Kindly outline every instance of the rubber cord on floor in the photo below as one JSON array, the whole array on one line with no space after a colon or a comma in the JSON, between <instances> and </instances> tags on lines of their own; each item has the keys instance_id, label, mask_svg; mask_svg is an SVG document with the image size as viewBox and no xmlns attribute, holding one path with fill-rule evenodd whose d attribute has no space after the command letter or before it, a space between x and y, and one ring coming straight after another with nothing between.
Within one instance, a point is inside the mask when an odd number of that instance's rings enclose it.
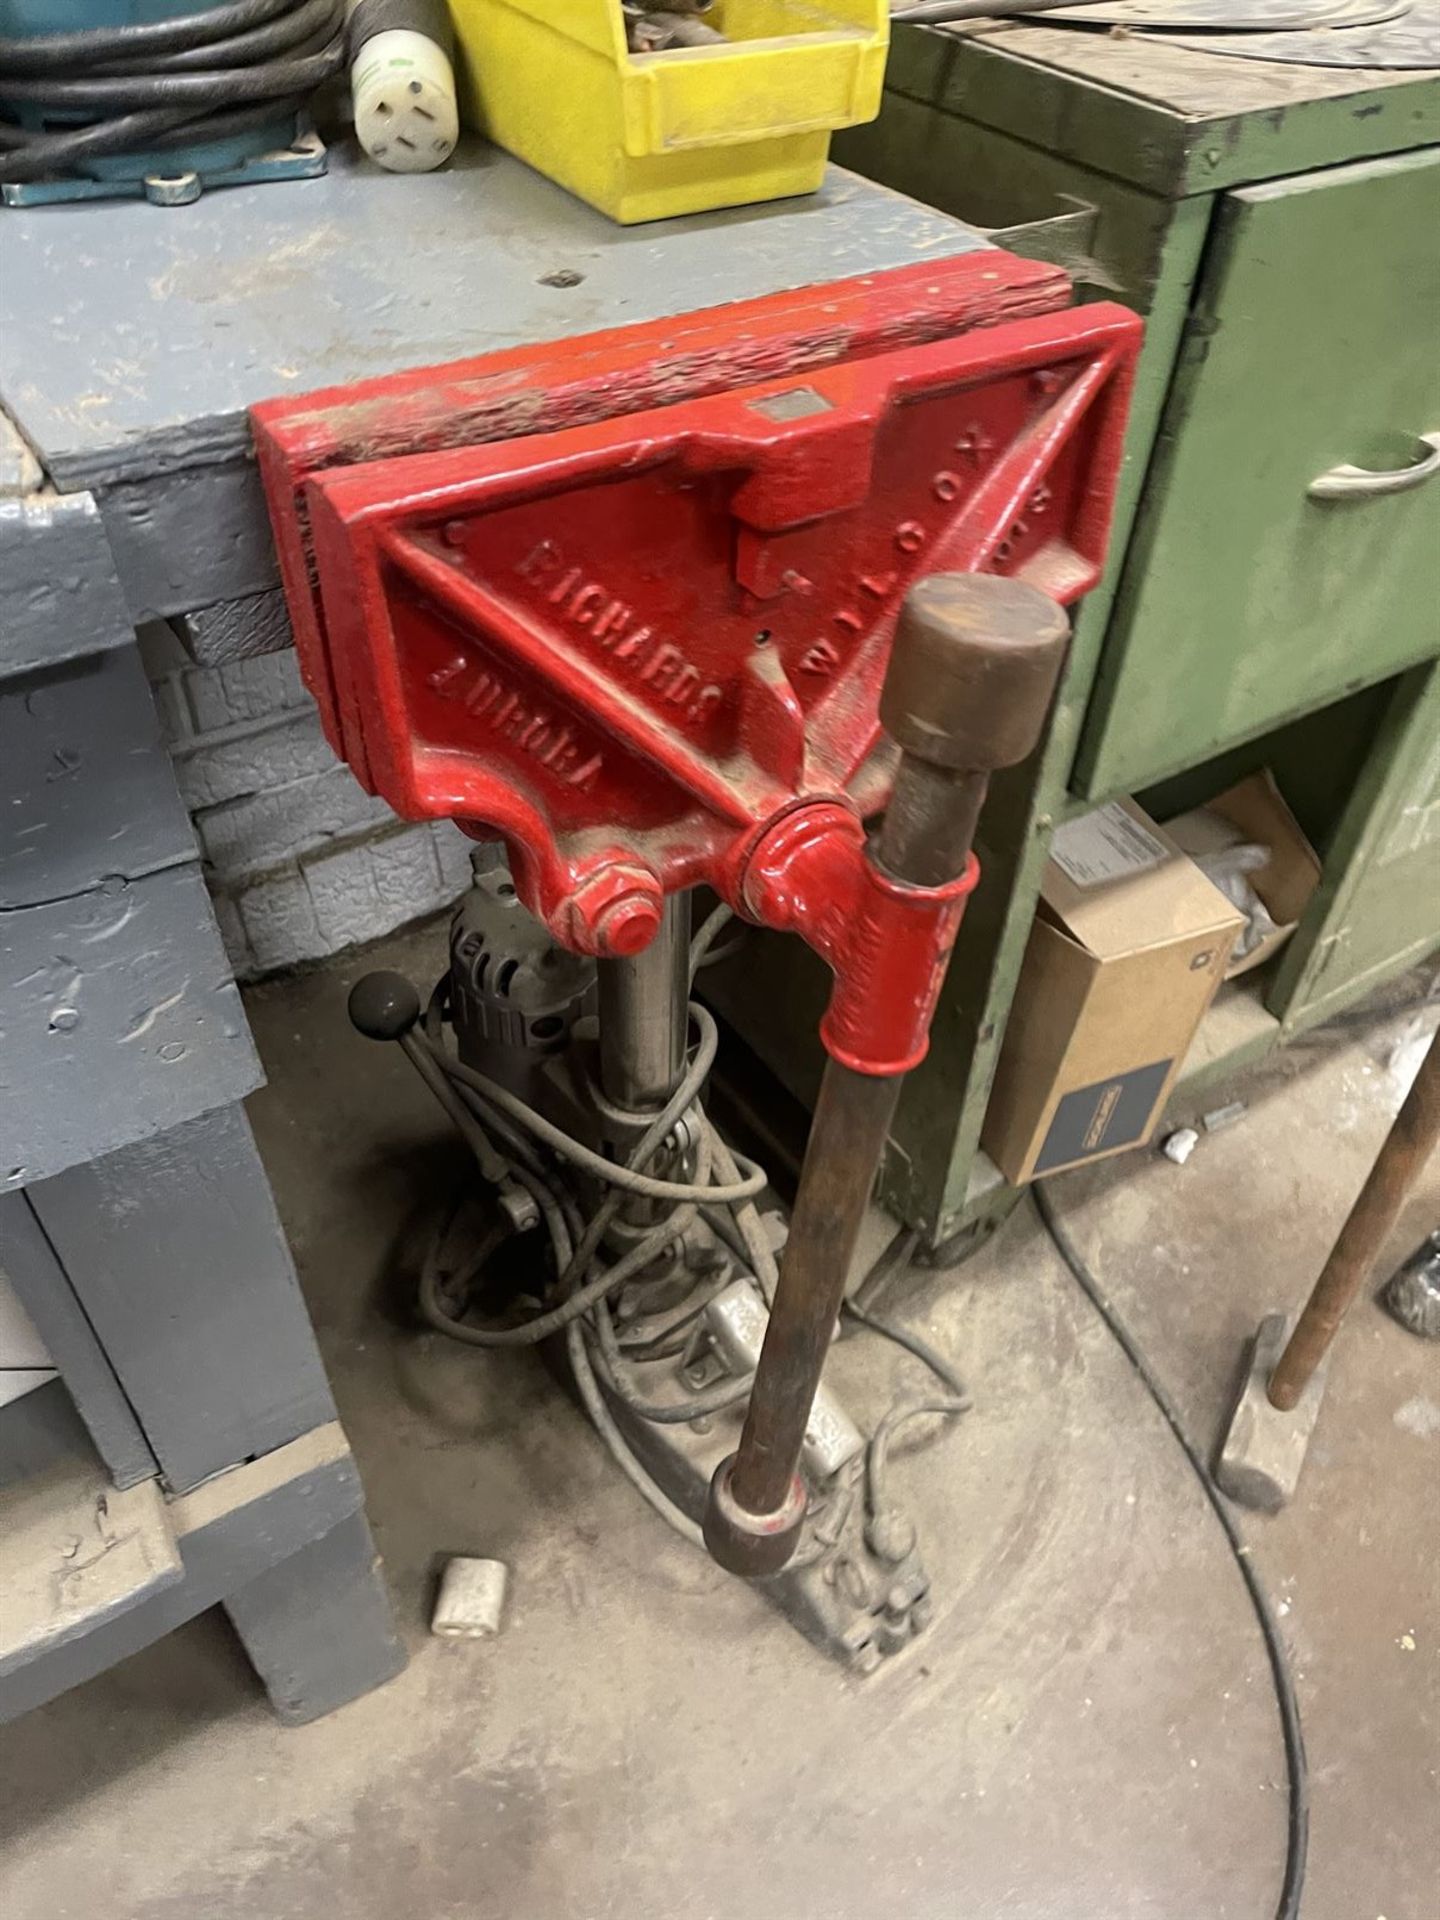
<instances>
[{"instance_id":1,"label":"rubber cord on floor","mask_svg":"<svg viewBox=\"0 0 1440 1920\"><path fill-rule=\"evenodd\" d=\"M1031 1187L1038 1214L1065 1265L1130 1362L1166 1422L1200 1484L1226 1538L1256 1613L1271 1670L1289 1777L1289 1810L1285 1873L1276 1911L1276 1920L1298 1920L1305 1876L1309 1821L1308 1771L1298 1699L1278 1623L1246 1545L1200 1451L1190 1439L1175 1405L1070 1236L1042 1185Z\"/></svg>"}]
</instances>

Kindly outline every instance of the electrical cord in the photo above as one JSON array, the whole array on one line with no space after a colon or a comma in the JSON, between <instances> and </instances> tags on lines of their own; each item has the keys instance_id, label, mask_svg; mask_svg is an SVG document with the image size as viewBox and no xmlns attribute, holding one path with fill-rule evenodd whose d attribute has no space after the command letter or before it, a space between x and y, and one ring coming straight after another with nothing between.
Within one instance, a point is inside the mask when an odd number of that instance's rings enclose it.
<instances>
[{"instance_id":1,"label":"electrical cord","mask_svg":"<svg viewBox=\"0 0 1440 1920\"><path fill-rule=\"evenodd\" d=\"M74 168L95 157L217 140L295 112L315 89L344 66L344 0L237 0L163 21L29 37L0 36L0 100L31 110L40 126L0 120L0 172L8 182L28 182ZM42 123L54 116L79 116L86 123L57 129Z\"/></svg>"},{"instance_id":2,"label":"electrical cord","mask_svg":"<svg viewBox=\"0 0 1440 1920\"><path fill-rule=\"evenodd\" d=\"M611 1413L598 1386L580 1321L577 1314L563 1327L568 1360L585 1413L623 1475L659 1516L687 1542L703 1550L703 1537L696 1523L670 1500L635 1456ZM579 1209L571 1197L551 1185L540 1169L539 1158L521 1137L512 1173L537 1199L550 1239L555 1267L562 1278L571 1271L586 1236ZM430 1324L450 1337L463 1339L477 1331L442 1310L428 1280L422 1275L421 1306ZM446 989L443 979L432 995L422 1026L427 1039L438 1045ZM443 1239L443 1232L427 1255L427 1269Z\"/></svg>"},{"instance_id":3,"label":"electrical cord","mask_svg":"<svg viewBox=\"0 0 1440 1920\"><path fill-rule=\"evenodd\" d=\"M173 108L191 111L228 107L308 91L338 70L339 62L327 59L322 41L319 49L254 66L244 64L234 69L93 75L73 78L42 77L16 78L0 75L7 100L40 106L48 110L90 110L113 113L151 108Z\"/></svg>"},{"instance_id":4,"label":"electrical cord","mask_svg":"<svg viewBox=\"0 0 1440 1920\"><path fill-rule=\"evenodd\" d=\"M857 1319L862 1319L877 1295L890 1280L909 1267L919 1246L921 1236L917 1229L902 1227L894 1234L845 1303L853 1308Z\"/></svg>"},{"instance_id":5,"label":"electrical cord","mask_svg":"<svg viewBox=\"0 0 1440 1920\"><path fill-rule=\"evenodd\" d=\"M920 4L907 4L891 9L891 23L940 25L980 19L1001 19L1045 12L1083 3L1083 0L920 0Z\"/></svg>"},{"instance_id":6,"label":"electrical cord","mask_svg":"<svg viewBox=\"0 0 1440 1920\"><path fill-rule=\"evenodd\" d=\"M971 1402L967 1389L948 1361L922 1337L875 1314L869 1308L876 1294L890 1281L909 1266L921 1238L916 1229L900 1227L875 1260L866 1275L842 1303L842 1317L902 1348L924 1364L954 1399L965 1402L965 1411Z\"/></svg>"},{"instance_id":7,"label":"electrical cord","mask_svg":"<svg viewBox=\"0 0 1440 1920\"><path fill-rule=\"evenodd\" d=\"M634 1392L617 1370L628 1356L619 1346L606 1302L600 1301L595 1316L598 1338L595 1353L597 1370L607 1386L632 1412L655 1424L687 1424L698 1418L708 1418L745 1400L753 1383L753 1373L727 1378L706 1391L688 1395L682 1403L650 1403Z\"/></svg>"},{"instance_id":8,"label":"electrical cord","mask_svg":"<svg viewBox=\"0 0 1440 1920\"><path fill-rule=\"evenodd\" d=\"M1170 1430L1195 1475L1224 1534L1249 1594L1261 1631L1272 1675L1289 1779L1289 1806L1285 1871L1275 1920L1299 1920L1308 1845L1309 1807L1308 1769L1298 1699L1278 1623L1246 1546L1201 1453L1189 1437L1176 1406L1110 1302L1099 1281L1075 1245L1042 1185L1031 1187L1037 1212L1064 1264L1133 1367Z\"/></svg>"},{"instance_id":9,"label":"electrical cord","mask_svg":"<svg viewBox=\"0 0 1440 1920\"><path fill-rule=\"evenodd\" d=\"M654 1481L619 1429L601 1387L657 1425L690 1421L738 1403L749 1393L753 1375L727 1380L675 1407L644 1400L625 1379L626 1362L674 1358L674 1321L638 1350L622 1349L608 1310L608 1299L677 1243L702 1208L726 1227L769 1298L778 1277L775 1258L753 1200L766 1184L764 1170L729 1149L699 1104L718 1046L718 1029L706 1009L691 1005L694 1039L681 1080L659 1114L615 1116L635 1125L639 1136L620 1162L598 1154L503 1086L454 1059L444 1041L448 988L443 978L431 995L422 1020L401 1042L423 1080L463 1137L488 1181L511 1177L534 1196L549 1234L555 1278L547 1291L555 1302L512 1323L481 1325L453 1310L447 1293L461 1297L484 1263L486 1249L475 1249L447 1272L445 1255L459 1209L452 1209L434 1233L423 1257L418 1291L420 1314L432 1328L473 1347L528 1347L563 1332L577 1390L591 1422L625 1475L660 1516L691 1544L703 1545L699 1528ZM601 1243L625 1200L668 1202L666 1213L610 1265L598 1260ZM646 1170L662 1154L671 1154L681 1124L693 1144L692 1178L679 1181ZM596 1181L605 1196L588 1212L572 1183L576 1172ZM729 910L721 910L702 931L707 944L723 926Z\"/></svg>"},{"instance_id":10,"label":"electrical cord","mask_svg":"<svg viewBox=\"0 0 1440 1920\"><path fill-rule=\"evenodd\" d=\"M327 44L336 27L336 0L292 0L292 4L282 9L271 8L271 18L225 38L194 38L165 57L166 74L255 66L281 53L297 58L318 51ZM151 57L132 54L122 60L102 63L106 72L117 74L145 74Z\"/></svg>"},{"instance_id":11,"label":"electrical cord","mask_svg":"<svg viewBox=\"0 0 1440 1920\"><path fill-rule=\"evenodd\" d=\"M131 58L168 55L209 39L217 39L255 27L293 8L296 0L234 0L198 14L46 34L0 37L0 66L21 75L65 71L85 60L107 63Z\"/></svg>"},{"instance_id":12,"label":"electrical cord","mask_svg":"<svg viewBox=\"0 0 1440 1920\"><path fill-rule=\"evenodd\" d=\"M622 1355L628 1360L659 1360L682 1356L690 1345L693 1331L711 1303L732 1281L727 1266L708 1290L688 1296L680 1311L661 1327L650 1333L631 1332L624 1336L617 1334L616 1339Z\"/></svg>"},{"instance_id":13,"label":"electrical cord","mask_svg":"<svg viewBox=\"0 0 1440 1920\"><path fill-rule=\"evenodd\" d=\"M969 1405L968 1391L952 1367L938 1352L918 1335L887 1320L881 1319L847 1301L842 1310L845 1317L906 1351L925 1365L956 1399L962 1399Z\"/></svg>"},{"instance_id":14,"label":"electrical cord","mask_svg":"<svg viewBox=\"0 0 1440 1920\"><path fill-rule=\"evenodd\" d=\"M457 1130L476 1158L482 1175L489 1184L498 1186L509 1177L509 1165L467 1106L425 1044L410 1043L408 1039L401 1043L408 1057L432 1093L448 1114Z\"/></svg>"},{"instance_id":15,"label":"electrical cord","mask_svg":"<svg viewBox=\"0 0 1440 1920\"><path fill-rule=\"evenodd\" d=\"M900 1427L912 1419L926 1414L954 1418L970 1410L972 1401L963 1391L961 1395L899 1402L892 1406L877 1424L865 1451L865 1502L871 1546L900 1559L913 1546L914 1534L901 1509L887 1495L887 1473L890 1442Z\"/></svg>"},{"instance_id":16,"label":"electrical cord","mask_svg":"<svg viewBox=\"0 0 1440 1920\"><path fill-rule=\"evenodd\" d=\"M419 1297L422 1314L430 1325L463 1343L486 1348L535 1346L587 1315L604 1298L643 1271L684 1224L677 1214L663 1224L663 1233L644 1237L611 1267L604 1268L554 1308L531 1315L519 1323L506 1326L478 1326L450 1315L441 1301L436 1242L432 1243L421 1272ZM583 1245L566 1265L562 1281L580 1265Z\"/></svg>"},{"instance_id":17,"label":"electrical cord","mask_svg":"<svg viewBox=\"0 0 1440 1920\"><path fill-rule=\"evenodd\" d=\"M727 955L729 948L712 954L711 950L717 938L734 917L733 910L721 903L710 913L692 938L689 953L689 972L692 983L698 972Z\"/></svg>"},{"instance_id":18,"label":"electrical cord","mask_svg":"<svg viewBox=\"0 0 1440 1920\"><path fill-rule=\"evenodd\" d=\"M500 1084L447 1057L439 1064L460 1088L473 1090L490 1106L520 1123L524 1130L595 1178L635 1196L664 1200L731 1204L753 1198L765 1188L768 1179L763 1169L740 1154L733 1157L747 1170L732 1184L710 1185L670 1180L645 1174L640 1169L694 1099L709 1070L719 1038L715 1023L704 1008L691 1003L691 1018L703 1034L700 1048L681 1086L689 1089L689 1098L682 1102L673 1096L665 1111L667 1126L657 1134L658 1123L652 1124L643 1137L649 1148L628 1165L613 1161L574 1138Z\"/></svg>"},{"instance_id":19,"label":"electrical cord","mask_svg":"<svg viewBox=\"0 0 1440 1920\"><path fill-rule=\"evenodd\" d=\"M612 1115L641 1131L622 1163L598 1154L502 1085L452 1057L444 1039L449 986L443 977L430 997L423 1019L401 1042L421 1077L462 1135L489 1184L511 1177L535 1197L549 1234L556 1276L550 1290L555 1302L508 1324L481 1324L452 1309L448 1295L462 1300L496 1243L490 1238L446 1271L445 1254L460 1208L452 1208L433 1234L422 1261L417 1303L427 1325L465 1344L490 1349L532 1346L562 1332L582 1403L606 1447L646 1501L687 1541L700 1544L700 1531L658 1486L628 1445L606 1402L605 1393L655 1425L686 1424L735 1407L749 1396L754 1374L730 1377L678 1402L656 1402L638 1392L627 1377L627 1365L675 1358L704 1307L693 1307L638 1344L622 1345L610 1313L609 1299L672 1247L701 1213L752 1273L768 1301L778 1281L778 1262L753 1200L766 1184L765 1171L730 1148L704 1113L699 1100L718 1047L718 1028L705 1008L690 1004L695 1041L680 1082L658 1115ZM862 1305L914 1252L916 1233L901 1229L883 1252L846 1311L857 1324L893 1342L928 1366L946 1389L947 1398L896 1404L879 1424L865 1451L867 1502L872 1522L898 1531L907 1523L885 1496L884 1479L890 1438L898 1426L920 1412L959 1414L971 1403L949 1364L918 1336L876 1317ZM626 1196L669 1202L669 1210L610 1265L597 1262L602 1241ZM682 1120L695 1143L692 1179L678 1181L644 1171L670 1144ZM722 906L710 915L691 944L691 975L703 964L732 913ZM595 1178L606 1194L587 1221L565 1167Z\"/></svg>"},{"instance_id":20,"label":"electrical cord","mask_svg":"<svg viewBox=\"0 0 1440 1920\"><path fill-rule=\"evenodd\" d=\"M875 1550L900 1558L913 1545L914 1533L901 1508L887 1494L887 1471L890 1442L897 1429L911 1419L925 1413L952 1418L969 1411L973 1402L962 1380L947 1360L921 1336L871 1312L868 1306L878 1292L909 1265L921 1238L915 1229L900 1227L875 1260L865 1276L841 1305L842 1319L887 1340L919 1360L946 1389L946 1397L896 1401L877 1424L867 1444L864 1463L867 1534Z\"/></svg>"},{"instance_id":21,"label":"electrical cord","mask_svg":"<svg viewBox=\"0 0 1440 1920\"><path fill-rule=\"evenodd\" d=\"M753 928L744 922L731 939L718 946L714 944L721 932L736 917L731 908L721 904L711 912L692 940L690 955L690 978L692 982L700 971L724 963L734 957L746 944Z\"/></svg>"},{"instance_id":22,"label":"electrical cord","mask_svg":"<svg viewBox=\"0 0 1440 1920\"><path fill-rule=\"evenodd\" d=\"M634 1455L614 1419L597 1385L579 1322L567 1330L567 1352L581 1398L592 1423L622 1471L646 1501L673 1530L695 1547L704 1550L705 1543L700 1527L667 1497Z\"/></svg>"}]
</instances>

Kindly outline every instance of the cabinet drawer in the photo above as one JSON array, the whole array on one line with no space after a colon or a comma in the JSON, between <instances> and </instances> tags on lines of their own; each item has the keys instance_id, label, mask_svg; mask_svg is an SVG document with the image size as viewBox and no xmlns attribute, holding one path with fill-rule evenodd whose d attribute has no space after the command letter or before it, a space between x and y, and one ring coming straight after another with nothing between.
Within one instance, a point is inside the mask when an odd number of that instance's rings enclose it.
<instances>
[{"instance_id":1,"label":"cabinet drawer","mask_svg":"<svg viewBox=\"0 0 1440 1920\"><path fill-rule=\"evenodd\" d=\"M1422 435L1440 433L1440 155L1432 149L1237 191L1222 198L1081 743L1074 785L1087 797L1134 789L1440 651L1440 470ZM1405 475L1408 485L1317 499L1313 483L1342 465Z\"/></svg>"},{"instance_id":2,"label":"cabinet drawer","mask_svg":"<svg viewBox=\"0 0 1440 1920\"><path fill-rule=\"evenodd\" d=\"M1369 768L1356 790L1326 862L1327 874L1314 909L1308 914L1274 982L1267 1004L1292 1028L1322 1019L1440 945L1440 663L1405 676L1372 743Z\"/></svg>"}]
</instances>

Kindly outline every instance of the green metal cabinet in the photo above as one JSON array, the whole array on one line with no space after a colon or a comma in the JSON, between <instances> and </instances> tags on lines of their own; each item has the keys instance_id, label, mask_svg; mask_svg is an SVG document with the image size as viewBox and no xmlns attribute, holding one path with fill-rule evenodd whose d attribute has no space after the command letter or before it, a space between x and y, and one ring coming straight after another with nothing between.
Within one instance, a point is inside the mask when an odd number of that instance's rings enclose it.
<instances>
[{"instance_id":1,"label":"green metal cabinet","mask_svg":"<svg viewBox=\"0 0 1440 1920\"><path fill-rule=\"evenodd\" d=\"M1409 481L1440 460L1420 436L1440 432L1440 335L1420 318L1440 316L1440 247L1423 238L1440 218L1440 151L1431 150L1329 169L1229 193L1220 198L1097 679L1088 707L1072 786L1087 797L1135 790L1433 654L1440 643L1440 488L1314 497L1337 467L1363 462Z\"/></svg>"},{"instance_id":2,"label":"green metal cabinet","mask_svg":"<svg viewBox=\"0 0 1440 1920\"><path fill-rule=\"evenodd\" d=\"M1402 679L1377 732L1363 780L1351 794L1327 860L1324 884L1315 908L1284 953L1270 998L1283 1011L1289 1029L1315 1022L1429 952L1440 939L1440 663L1431 662ZM1427 618L1437 619L1437 600L1430 600Z\"/></svg>"},{"instance_id":3,"label":"green metal cabinet","mask_svg":"<svg viewBox=\"0 0 1440 1920\"><path fill-rule=\"evenodd\" d=\"M1440 415L1440 75L1274 66L1145 40L1013 22L896 30L880 119L836 138L840 162L985 228L1009 248L1066 265L1083 297L1122 299L1147 317L1107 577L1083 605L1049 736L1028 764L997 781L981 827L982 880L937 1015L929 1058L906 1086L886 1165L885 1197L935 1243L997 1217L1015 1198L978 1146L984 1112L1055 822L1114 793L1133 793L1165 817L1257 767L1272 766L1322 858L1323 884L1279 961L1223 989L1187 1063L1182 1089L1197 1092L1440 944L1440 480L1370 497L1314 498L1313 483L1340 465L1398 472L1423 465ZM819 1079L814 1025L827 985L793 944L761 940L711 987L716 1002L785 1083L808 1102Z\"/></svg>"}]
</instances>

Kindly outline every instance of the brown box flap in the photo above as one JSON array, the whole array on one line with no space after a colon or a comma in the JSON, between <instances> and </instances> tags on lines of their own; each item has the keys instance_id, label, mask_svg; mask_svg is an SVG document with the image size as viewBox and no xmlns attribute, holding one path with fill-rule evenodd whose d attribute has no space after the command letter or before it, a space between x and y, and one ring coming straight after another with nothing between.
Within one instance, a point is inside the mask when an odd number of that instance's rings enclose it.
<instances>
[{"instance_id":1,"label":"brown box flap","mask_svg":"<svg viewBox=\"0 0 1440 1920\"><path fill-rule=\"evenodd\" d=\"M1232 932L1242 921L1228 900L1132 800L1120 798L1064 824L1056 831L1040 894L1049 918L1102 960L1166 945L1197 934Z\"/></svg>"},{"instance_id":2,"label":"brown box flap","mask_svg":"<svg viewBox=\"0 0 1440 1920\"><path fill-rule=\"evenodd\" d=\"M1247 954L1232 958L1226 978L1233 978L1267 962L1290 937L1318 887L1322 873L1321 863L1277 788L1271 773L1267 769L1244 779L1205 804L1167 823L1167 832L1186 853L1197 858L1245 842L1269 846L1270 860L1249 878L1256 894L1276 923L1276 930L1259 941Z\"/></svg>"}]
</instances>

